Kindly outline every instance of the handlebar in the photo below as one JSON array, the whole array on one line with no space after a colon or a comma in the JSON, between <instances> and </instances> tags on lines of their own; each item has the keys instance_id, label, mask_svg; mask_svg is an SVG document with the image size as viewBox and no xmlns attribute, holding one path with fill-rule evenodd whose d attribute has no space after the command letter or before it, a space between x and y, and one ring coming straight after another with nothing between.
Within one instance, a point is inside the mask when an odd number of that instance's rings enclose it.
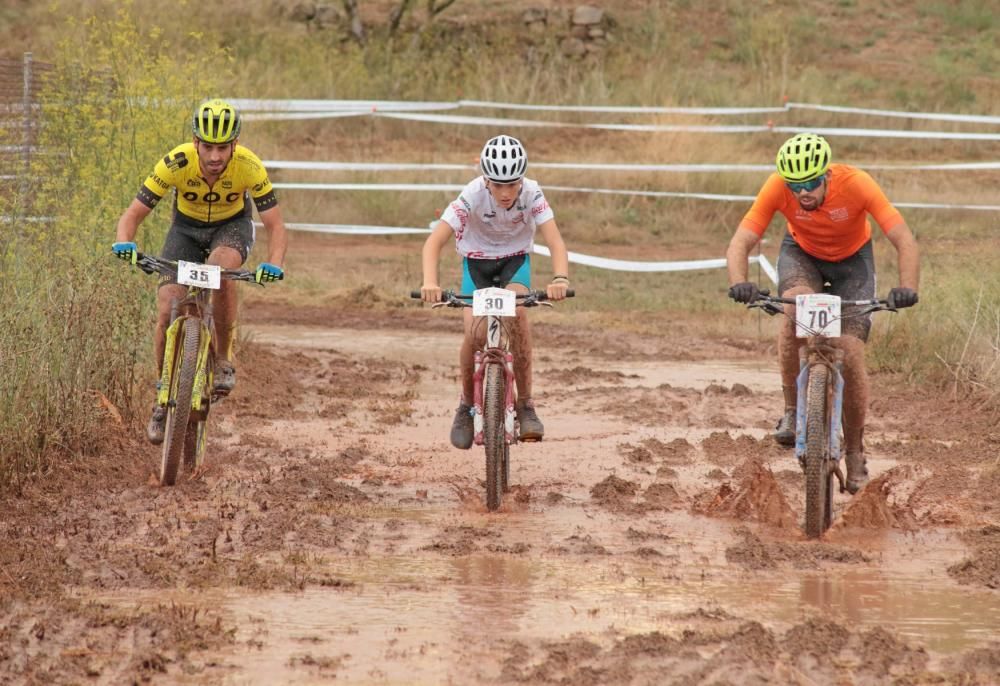
<instances>
[{"instance_id":1,"label":"handlebar","mask_svg":"<svg viewBox=\"0 0 1000 686\"><path fill-rule=\"evenodd\" d=\"M472 307L472 300L474 296L471 294L463 294L457 293L451 290L443 290L440 304L450 307ZM516 294L517 305L527 307L532 307L549 300L546 291L530 291L526 294ZM417 290L412 290L409 296L413 299L422 299L421 291ZM565 297L575 297L575 291L572 289L568 289Z\"/></svg>"},{"instance_id":2,"label":"handlebar","mask_svg":"<svg viewBox=\"0 0 1000 686\"><path fill-rule=\"evenodd\" d=\"M158 273L170 277L176 277L178 270L178 263L174 260L170 260L142 253L137 253L136 266L148 274ZM257 283L255 273L244 269L223 269L220 276L224 279L251 282ZM283 279L283 273L279 279Z\"/></svg>"},{"instance_id":3,"label":"handlebar","mask_svg":"<svg viewBox=\"0 0 1000 686\"><path fill-rule=\"evenodd\" d=\"M788 304L796 305L796 299L771 296L769 290L763 289L758 292L757 298L746 306L750 308L760 308L770 315L783 314L785 310L779 305ZM865 308L854 316L862 316L873 312L882 311L896 312L897 308L892 307L887 299L841 300L841 305Z\"/></svg>"}]
</instances>

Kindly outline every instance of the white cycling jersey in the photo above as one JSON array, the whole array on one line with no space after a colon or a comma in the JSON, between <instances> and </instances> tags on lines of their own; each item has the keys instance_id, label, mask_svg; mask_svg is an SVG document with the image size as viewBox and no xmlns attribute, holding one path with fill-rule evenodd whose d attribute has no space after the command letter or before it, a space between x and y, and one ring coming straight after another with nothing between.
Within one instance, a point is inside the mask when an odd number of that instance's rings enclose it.
<instances>
[{"instance_id":1,"label":"white cycling jersey","mask_svg":"<svg viewBox=\"0 0 1000 686\"><path fill-rule=\"evenodd\" d=\"M486 186L484 177L479 177L467 185L456 200L447 207L440 218L454 230L457 251L464 257L483 259L496 259L531 252L537 226L553 218L554 214L537 182L527 178L523 178L521 191L510 210L499 207Z\"/></svg>"}]
</instances>

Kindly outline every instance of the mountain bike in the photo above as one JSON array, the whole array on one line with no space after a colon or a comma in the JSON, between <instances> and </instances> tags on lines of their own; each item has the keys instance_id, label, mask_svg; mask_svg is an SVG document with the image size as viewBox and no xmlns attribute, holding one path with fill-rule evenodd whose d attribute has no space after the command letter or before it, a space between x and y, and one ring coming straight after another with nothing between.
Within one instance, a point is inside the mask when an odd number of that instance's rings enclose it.
<instances>
[{"instance_id":1,"label":"mountain bike","mask_svg":"<svg viewBox=\"0 0 1000 686\"><path fill-rule=\"evenodd\" d=\"M795 304L796 337L808 339L799 349L800 371L796 381L797 393L795 455L804 471L806 496L804 529L808 538L818 538L831 526L832 514L833 478L837 479L842 493L846 491L846 479L840 467L842 435L844 381L842 373L844 352L831 341L840 336L840 321L880 311L897 311L884 299L858 300L843 300L838 296L826 293L807 294L789 298L773 297L764 289L748 308L760 308L770 315L781 314L791 317L781 305ZM851 314L841 315L844 306L854 309Z\"/></svg>"},{"instance_id":2,"label":"mountain bike","mask_svg":"<svg viewBox=\"0 0 1000 686\"><path fill-rule=\"evenodd\" d=\"M448 290L442 291L442 300L431 307L471 307L475 316L480 318L474 326L486 326L486 337L484 346L474 352L474 386L472 402L474 433L474 445L484 445L486 457L486 504L488 510L495 511L500 507L503 494L509 491L510 446L519 440L515 409L516 391L509 327L503 320L516 316L516 307L552 306L544 291L532 291L523 295L503 288L484 288L469 294L459 294ZM421 299L421 291L411 291L411 298ZM574 297L574 291L569 290L566 297Z\"/></svg>"},{"instance_id":3,"label":"mountain bike","mask_svg":"<svg viewBox=\"0 0 1000 686\"><path fill-rule=\"evenodd\" d=\"M210 295L211 291L220 288L222 279L255 282L254 272L243 270L227 270L217 266L164 259L139 253L135 265L148 274L156 273L177 280L178 284L189 286L186 296L172 303L169 326L166 331L164 358L156 402L167 409L167 415L159 478L160 485L174 485L182 459L187 470L193 470L203 464L206 450L207 420L211 405L227 394L214 389L215 332Z\"/></svg>"}]
</instances>

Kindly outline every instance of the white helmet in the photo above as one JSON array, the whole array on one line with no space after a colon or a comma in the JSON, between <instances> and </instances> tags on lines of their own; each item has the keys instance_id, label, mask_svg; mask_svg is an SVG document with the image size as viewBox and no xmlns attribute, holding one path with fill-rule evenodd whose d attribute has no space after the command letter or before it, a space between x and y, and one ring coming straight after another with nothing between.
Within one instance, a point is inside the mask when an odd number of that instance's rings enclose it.
<instances>
[{"instance_id":1,"label":"white helmet","mask_svg":"<svg viewBox=\"0 0 1000 686\"><path fill-rule=\"evenodd\" d=\"M480 161L483 173L489 180L501 183L515 182L524 176L527 163L527 154L522 144L518 139L505 135L499 135L487 141L481 153Z\"/></svg>"}]
</instances>

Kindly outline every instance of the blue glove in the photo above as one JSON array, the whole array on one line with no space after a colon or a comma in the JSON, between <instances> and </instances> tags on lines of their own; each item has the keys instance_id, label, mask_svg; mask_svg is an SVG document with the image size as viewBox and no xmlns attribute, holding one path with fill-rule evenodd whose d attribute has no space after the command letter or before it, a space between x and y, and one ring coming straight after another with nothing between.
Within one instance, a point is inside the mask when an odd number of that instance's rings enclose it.
<instances>
[{"instance_id":1,"label":"blue glove","mask_svg":"<svg viewBox=\"0 0 1000 686\"><path fill-rule=\"evenodd\" d=\"M128 241L130 242L115 242L112 246L112 250L117 257L128 262L132 265L136 265L137 263L138 251L136 243Z\"/></svg>"},{"instance_id":2,"label":"blue glove","mask_svg":"<svg viewBox=\"0 0 1000 686\"><path fill-rule=\"evenodd\" d=\"M260 284L282 280L284 273L282 268L270 263L264 262L259 265L255 274L255 281Z\"/></svg>"}]
</instances>

